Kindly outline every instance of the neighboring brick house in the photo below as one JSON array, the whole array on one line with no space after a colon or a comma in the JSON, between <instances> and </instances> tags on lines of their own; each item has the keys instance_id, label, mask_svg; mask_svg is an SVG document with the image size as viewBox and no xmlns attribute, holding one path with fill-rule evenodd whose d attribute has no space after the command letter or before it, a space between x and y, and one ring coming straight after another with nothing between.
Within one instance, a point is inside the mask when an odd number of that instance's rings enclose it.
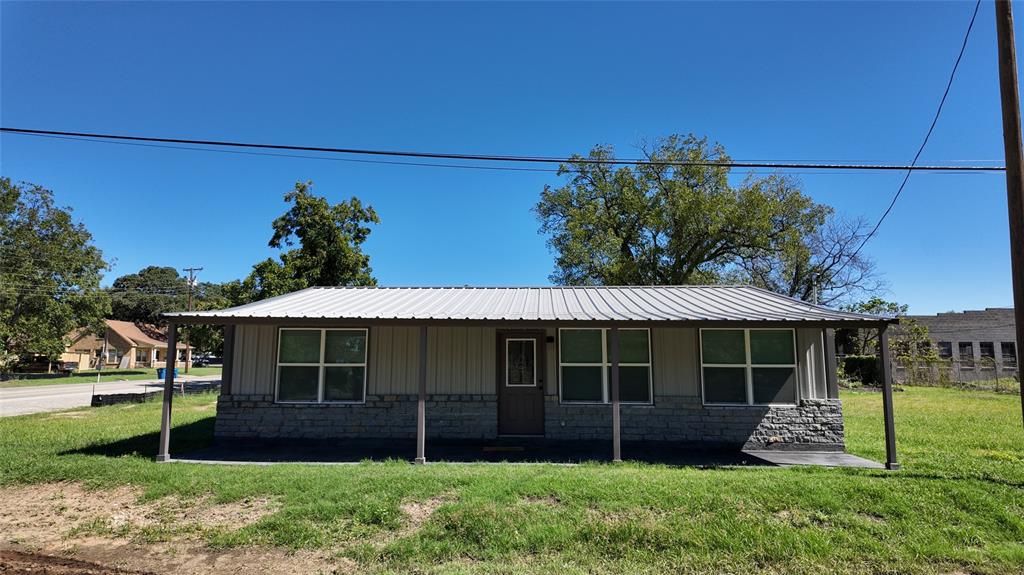
<instances>
[{"instance_id":1,"label":"neighboring brick house","mask_svg":"<svg viewBox=\"0 0 1024 575\"><path fill-rule=\"evenodd\" d=\"M125 368L164 367L167 359L167 329L148 324L116 320L105 320L107 329L106 336L106 347L104 347L104 338L78 330L68 335L69 343L61 357L63 364L76 364L78 369L95 368L102 363L104 368ZM175 346L178 351L177 361L191 363L191 348L179 343Z\"/></svg>"},{"instance_id":2,"label":"neighboring brick house","mask_svg":"<svg viewBox=\"0 0 1024 575\"><path fill-rule=\"evenodd\" d=\"M988 308L979 311L949 312L932 315L907 316L928 329L929 334L939 358L952 361L954 369L959 369L959 381L970 381L992 379L996 377L1019 377L1019 352L1016 348L1014 308Z\"/></svg>"}]
</instances>

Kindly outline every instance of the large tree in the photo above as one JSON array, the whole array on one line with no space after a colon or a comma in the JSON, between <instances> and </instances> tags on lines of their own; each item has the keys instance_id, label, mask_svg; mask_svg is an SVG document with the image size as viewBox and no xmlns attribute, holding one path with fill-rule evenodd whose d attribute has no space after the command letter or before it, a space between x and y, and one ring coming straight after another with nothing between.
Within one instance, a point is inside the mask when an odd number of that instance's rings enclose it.
<instances>
[{"instance_id":1,"label":"large tree","mask_svg":"<svg viewBox=\"0 0 1024 575\"><path fill-rule=\"evenodd\" d=\"M111 294L113 319L162 325L167 323L161 314L168 312L185 311L187 307L189 288L189 280L172 267L149 266L134 273L118 277L107 292ZM230 305L223 285L209 282L197 282L192 287L193 309L198 310L225 308ZM223 342L222 329L218 326L191 326L188 330L189 343L196 351L219 353Z\"/></svg>"},{"instance_id":2,"label":"large tree","mask_svg":"<svg viewBox=\"0 0 1024 575\"><path fill-rule=\"evenodd\" d=\"M868 233L866 219L847 220L835 215L830 208L826 208L828 216L822 224L807 232L800 242L785 243L769 250L750 250L743 253L736 276L737 281L757 285L788 296L825 305L832 305L850 301L855 297L875 294L883 288L884 284L876 272L874 262L858 250Z\"/></svg>"},{"instance_id":3,"label":"large tree","mask_svg":"<svg viewBox=\"0 0 1024 575\"><path fill-rule=\"evenodd\" d=\"M549 244L556 254L556 268L550 279L555 283L574 285L630 285L714 283L728 279L738 271L744 257L800 250L805 238L826 222L829 210L802 194L796 181L781 175L749 176L737 185L730 184L729 167L712 164L730 161L723 147L700 137L673 135L641 148L649 164L616 167L604 162L615 158L612 148L603 146L592 149L587 157L575 156L557 172L569 180L561 187L546 186L535 209L541 224L541 232L550 235ZM673 165L673 161L704 163L700 165Z\"/></svg>"},{"instance_id":4,"label":"large tree","mask_svg":"<svg viewBox=\"0 0 1024 575\"><path fill-rule=\"evenodd\" d=\"M123 275L115 279L110 289L112 308L112 319L159 324L163 322L161 315L166 312L185 310L187 305L188 280L180 275L174 267L147 266L136 273Z\"/></svg>"},{"instance_id":5,"label":"large tree","mask_svg":"<svg viewBox=\"0 0 1024 575\"><path fill-rule=\"evenodd\" d=\"M102 272L108 267L100 250L93 245L92 237L84 225L73 220L69 209L56 207L52 191L30 183L14 184L7 178L0 178L0 370L10 366L20 357L38 353L55 360L64 350L67 335L76 328L88 327L94 331L102 330L102 319L111 309L107 296L99 287Z\"/></svg>"},{"instance_id":6,"label":"large tree","mask_svg":"<svg viewBox=\"0 0 1024 575\"><path fill-rule=\"evenodd\" d=\"M376 285L369 262L369 256L362 251L362 245L372 231L368 224L377 224L380 220L372 207L366 206L356 197L332 205L325 197L312 195L312 182L297 182L294 189L284 195L285 202L292 204L286 213L272 221L273 234L267 245L282 250L278 259L269 258L255 265L249 276L240 282L234 282L226 286L226 294L233 303L238 304L254 301L315 285L329 286L344 285Z\"/></svg>"}]
</instances>

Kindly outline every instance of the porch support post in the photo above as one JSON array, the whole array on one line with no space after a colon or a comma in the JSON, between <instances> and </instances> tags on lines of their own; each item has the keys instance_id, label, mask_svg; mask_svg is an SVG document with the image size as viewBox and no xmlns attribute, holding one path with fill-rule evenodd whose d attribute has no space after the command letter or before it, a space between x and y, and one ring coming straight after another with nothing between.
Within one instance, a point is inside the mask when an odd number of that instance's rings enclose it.
<instances>
[{"instance_id":1,"label":"porch support post","mask_svg":"<svg viewBox=\"0 0 1024 575\"><path fill-rule=\"evenodd\" d=\"M619 363L619 332L617 327L611 327L609 331L610 340L611 364L611 393L612 415L613 449L613 462L621 462L621 431L619 385L620 384Z\"/></svg>"},{"instance_id":2,"label":"porch support post","mask_svg":"<svg viewBox=\"0 0 1024 575\"><path fill-rule=\"evenodd\" d=\"M164 390L163 399L160 439L156 460L162 462L170 461L169 447L171 420L171 412L174 390L174 364L177 354L172 352L168 354L167 360L165 364ZM176 350L176 324L172 322L168 326L168 350Z\"/></svg>"},{"instance_id":3,"label":"porch support post","mask_svg":"<svg viewBox=\"0 0 1024 575\"><path fill-rule=\"evenodd\" d=\"M420 327L420 340L418 384L417 429L417 451L414 463L423 465L426 461L425 456L425 437L426 433L425 424L425 413L427 370L427 349L428 327L424 325Z\"/></svg>"},{"instance_id":4,"label":"porch support post","mask_svg":"<svg viewBox=\"0 0 1024 575\"><path fill-rule=\"evenodd\" d=\"M889 343L888 324L883 324L879 329L879 358L880 356L883 389L882 394L885 438L886 446L886 468L890 470L898 470L899 466L896 456L896 443L893 410L893 400L891 362Z\"/></svg>"},{"instance_id":5,"label":"porch support post","mask_svg":"<svg viewBox=\"0 0 1024 575\"><path fill-rule=\"evenodd\" d=\"M837 362L835 340L835 329L829 328L824 330L824 340L827 395L828 399L839 399L837 375Z\"/></svg>"},{"instance_id":6,"label":"porch support post","mask_svg":"<svg viewBox=\"0 0 1024 575\"><path fill-rule=\"evenodd\" d=\"M235 325L224 325L223 330L222 370L221 385L221 395L227 395L231 393L231 381L232 379L235 331Z\"/></svg>"}]
</instances>

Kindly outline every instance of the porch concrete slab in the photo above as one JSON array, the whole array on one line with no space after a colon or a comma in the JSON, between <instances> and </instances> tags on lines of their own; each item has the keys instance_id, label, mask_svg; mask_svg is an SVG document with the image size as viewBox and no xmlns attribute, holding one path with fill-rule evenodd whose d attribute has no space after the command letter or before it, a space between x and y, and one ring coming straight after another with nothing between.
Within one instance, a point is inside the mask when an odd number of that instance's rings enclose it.
<instances>
[{"instance_id":1,"label":"porch concrete slab","mask_svg":"<svg viewBox=\"0 0 1024 575\"><path fill-rule=\"evenodd\" d=\"M885 469L883 464L854 455L840 452L787 451L748 450L743 453L746 453L764 460L778 466L812 465L830 467L843 467L877 469Z\"/></svg>"},{"instance_id":2,"label":"porch concrete slab","mask_svg":"<svg viewBox=\"0 0 1024 575\"><path fill-rule=\"evenodd\" d=\"M369 461L412 461L415 453L415 442L398 440L383 444L349 441L344 446L261 443L224 443L181 454L178 458L172 452L172 459L176 462L240 465L266 465L284 463L334 464L354 464ZM804 451L796 452L773 451L713 450L661 445L623 444L623 457L627 461L679 466L706 467L741 466L783 466L806 465L884 469L882 464L845 453ZM576 464L587 462L609 462L611 458L611 442L589 443L538 444L500 440L490 441L427 444L427 463L529 463Z\"/></svg>"}]
</instances>

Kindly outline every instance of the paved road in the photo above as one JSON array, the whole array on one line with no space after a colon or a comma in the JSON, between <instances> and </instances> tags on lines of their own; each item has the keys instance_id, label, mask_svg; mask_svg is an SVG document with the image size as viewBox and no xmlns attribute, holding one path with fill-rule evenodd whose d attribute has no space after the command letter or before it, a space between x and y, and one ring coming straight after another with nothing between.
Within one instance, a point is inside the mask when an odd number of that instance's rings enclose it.
<instances>
[{"instance_id":1,"label":"paved road","mask_svg":"<svg viewBox=\"0 0 1024 575\"><path fill-rule=\"evenodd\" d=\"M163 382L155 380L146 380L105 382L95 385L91 383L50 385L33 387L20 387L0 389L0 417L60 410L90 405L94 389L96 394L128 393L139 393L160 390ZM178 382L184 380L189 382L208 381L219 381L220 375L209 375L211 376L179 377Z\"/></svg>"}]
</instances>

